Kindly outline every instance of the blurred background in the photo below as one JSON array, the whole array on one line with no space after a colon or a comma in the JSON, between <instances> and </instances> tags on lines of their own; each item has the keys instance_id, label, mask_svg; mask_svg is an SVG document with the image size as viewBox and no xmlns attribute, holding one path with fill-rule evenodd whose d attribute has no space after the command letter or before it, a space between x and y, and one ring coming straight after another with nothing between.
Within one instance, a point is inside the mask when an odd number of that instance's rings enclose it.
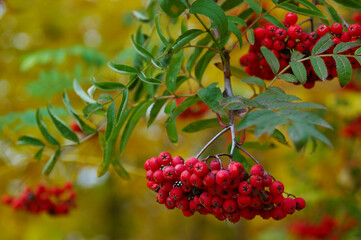
<instances>
[{"instance_id":1,"label":"blurred background","mask_svg":"<svg viewBox=\"0 0 361 240\"><path fill-rule=\"evenodd\" d=\"M70 123L70 119L61 102L61 92L66 88L74 106L79 112L84 106L72 90L72 82L75 77L85 89L91 86L89 79L93 76L111 81L117 81L123 77L107 68L108 61L129 62L134 55L130 42L130 35L138 29L139 21L132 15L132 10L142 10L148 1L134 0L86 0L82 1L64 0L59 1L37 0L0 0L0 195L6 194L17 195L27 186L34 187L39 183L56 186L71 180L77 192L77 208L64 216L36 215L14 210L7 206L0 204L0 239L9 240L71 240L160 239L224 239L306 239L297 234L300 225L307 223L317 231L326 232L320 239L361 239L361 159L361 119L361 71L353 71L353 81L344 89L340 88L337 80L319 82L310 90L290 84L277 82L287 93L299 96L304 100L316 102L327 106L328 110L318 112L333 126L334 131L322 129L334 145L332 149L320 143L315 149L312 143L302 153L297 153L293 146L288 147L272 142L266 135L257 140L247 136L248 148L277 179L283 182L287 191L305 199L307 203L306 209L280 221L264 220L258 217L250 221L242 220L236 224L221 222L212 216L195 215L189 218L184 217L180 211L167 209L155 202L155 194L147 188L143 163L149 158L167 149L173 156L180 155L186 158L196 155L206 142L220 130L212 129L197 133L181 133L178 146L170 144L163 127L165 118L160 117L154 125L148 128L144 122L140 122L130 140L121 160L130 174L130 180L124 180L112 171L98 179L95 172L103 156L97 138L92 139L62 156L50 177L45 177L40 173L51 152L45 152L39 163L32 158L37 148L16 146L17 137L26 134L42 138L35 122L35 110L39 107L44 110L45 121L49 122L45 109L49 101L62 119ZM222 79L222 72L210 64L205 75L205 84ZM210 111L206 115L178 119L177 124L179 130L194 120L215 116ZM252 89L234 79L235 93L251 97ZM210 152L225 152L230 138L226 136L216 142ZM357 21L357 13L335 5L350 23ZM239 66L238 60L249 48L245 45L242 50L238 49L231 53L232 65ZM283 19L286 11L281 10L273 12L276 17ZM264 1L267 9L270 1ZM231 14L236 14L239 9L235 9Z\"/></svg>"}]
</instances>

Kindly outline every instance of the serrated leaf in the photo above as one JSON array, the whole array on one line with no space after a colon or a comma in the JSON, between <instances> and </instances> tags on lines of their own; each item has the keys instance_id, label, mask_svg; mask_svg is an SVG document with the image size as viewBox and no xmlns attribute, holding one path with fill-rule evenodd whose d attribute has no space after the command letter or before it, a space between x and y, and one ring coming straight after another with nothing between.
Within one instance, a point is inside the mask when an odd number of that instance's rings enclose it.
<instances>
[{"instance_id":1,"label":"serrated leaf","mask_svg":"<svg viewBox=\"0 0 361 240\"><path fill-rule=\"evenodd\" d=\"M159 0L159 3L163 11L169 16L174 18L179 16L186 8L186 5L180 0Z\"/></svg>"},{"instance_id":2,"label":"serrated leaf","mask_svg":"<svg viewBox=\"0 0 361 240\"><path fill-rule=\"evenodd\" d=\"M38 127L41 132L43 136L50 144L55 145L60 145L58 141L49 133L45 124L41 118L41 114L39 109L37 109L36 116L36 120Z\"/></svg>"},{"instance_id":3,"label":"serrated leaf","mask_svg":"<svg viewBox=\"0 0 361 240\"><path fill-rule=\"evenodd\" d=\"M196 103L202 100L196 95L192 96L187 98L183 101L173 110L168 119L165 125L166 126L171 122L173 122L176 118L177 117L191 106Z\"/></svg>"},{"instance_id":4,"label":"serrated leaf","mask_svg":"<svg viewBox=\"0 0 361 240\"><path fill-rule=\"evenodd\" d=\"M142 72L141 72L138 77L139 77L140 80L145 83L153 85L158 85L162 84L162 81L158 79L150 77L148 77Z\"/></svg>"},{"instance_id":5,"label":"serrated leaf","mask_svg":"<svg viewBox=\"0 0 361 240\"><path fill-rule=\"evenodd\" d=\"M107 110L107 122L105 135L105 139L108 140L113 129L115 124L115 105L114 100L109 106Z\"/></svg>"},{"instance_id":6,"label":"serrated leaf","mask_svg":"<svg viewBox=\"0 0 361 240\"><path fill-rule=\"evenodd\" d=\"M147 59L152 59L154 58L152 54L147 50L139 44L137 43L134 35L132 35L131 38L131 42L134 48L138 54L146 58Z\"/></svg>"},{"instance_id":7,"label":"serrated leaf","mask_svg":"<svg viewBox=\"0 0 361 240\"><path fill-rule=\"evenodd\" d=\"M205 54L201 57L195 67L195 75L198 81L201 82L203 75L206 69L209 65L209 64L212 59L217 53L211 50L207 50Z\"/></svg>"},{"instance_id":8,"label":"serrated leaf","mask_svg":"<svg viewBox=\"0 0 361 240\"><path fill-rule=\"evenodd\" d=\"M307 71L303 64L304 63L298 62L291 62L289 63L294 74L298 81L302 83L300 84L305 84L307 80Z\"/></svg>"},{"instance_id":9,"label":"serrated leaf","mask_svg":"<svg viewBox=\"0 0 361 240\"><path fill-rule=\"evenodd\" d=\"M297 121L320 126L332 129L332 126L331 126L324 120L318 116L312 113L308 112L293 110L279 110L278 113L279 114L284 116L293 121L297 122Z\"/></svg>"},{"instance_id":10,"label":"serrated leaf","mask_svg":"<svg viewBox=\"0 0 361 240\"><path fill-rule=\"evenodd\" d=\"M81 87L75 78L73 82L73 87L76 93L84 102L89 103L96 103L96 101L88 96L85 92Z\"/></svg>"},{"instance_id":11,"label":"serrated leaf","mask_svg":"<svg viewBox=\"0 0 361 240\"><path fill-rule=\"evenodd\" d=\"M165 127L166 127L166 131L169 139L173 144L176 144L178 141L178 137L176 125L175 118L174 120L169 122L167 120L167 123Z\"/></svg>"},{"instance_id":12,"label":"serrated leaf","mask_svg":"<svg viewBox=\"0 0 361 240\"><path fill-rule=\"evenodd\" d=\"M109 68L118 73L122 74L131 75L138 74L139 72L136 68L129 66L121 64L118 64L111 62L108 63Z\"/></svg>"},{"instance_id":13,"label":"serrated leaf","mask_svg":"<svg viewBox=\"0 0 361 240\"><path fill-rule=\"evenodd\" d=\"M336 45L333 51L334 54L341 53L348 50L348 49L356 47L360 47L361 45L361 40L358 40L354 42L342 42ZM355 55L357 55L356 53Z\"/></svg>"},{"instance_id":14,"label":"serrated leaf","mask_svg":"<svg viewBox=\"0 0 361 240\"><path fill-rule=\"evenodd\" d=\"M299 3L300 3L309 9L314 11L315 12L319 13L319 16L323 18L325 18L325 17L321 11L312 3L307 1L308 0L294 0Z\"/></svg>"},{"instance_id":15,"label":"serrated leaf","mask_svg":"<svg viewBox=\"0 0 361 240\"><path fill-rule=\"evenodd\" d=\"M190 29L178 37L175 42L172 48L175 53L179 51L184 46L189 43L191 43L189 42L205 32L199 29Z\"/></svg>"},{"instance_id":16,"label":"serrated leaf","mask_svg":"<svg viewBox=\"0 0 361 240\"><path fill-rule=\"evenodd\" d=\"M291 57L291 61L294 62L301 60L305 55L296 50L295 49L292 53Z\"/></svg>"},{"instance_id":17,"label":"serrated leaf","mask_svg":"<svg viewBox=\"0 0 361 240\"><path fill-rule=\"evenodd\" d=\"M48 161L44 167L42 171L43 174L47 176L51 173L54 167L60 156L61 151L60 150L59 148L51 157Z\"/></svg>"},{"instance_id":18,"label":"serrated leaf","mask_svg":"<svg viewBox=\"0 0 361 240\"><path fill-rule=\"evenodd\" d=\"M118 90L124 89L125 87L126 86L122 84L117 82L97 82L95 78L93 77L91 81L92 81L92 83L96 88L107 91Z\"/></svg>"},{"instance_id":19,"label":"serrated leaf","mask_svg":"<svg viewBox=\"0 0 361 240\"><path fill-rule=\"evenodd\" d=\"M212 118L214 119L208 119L198 120L191 123L186 126L181 130L184 132L191 133L200 131L206 129L219 126L219 123L217 118Z\"/></svg>"},{"instance_id":20,"label":"serrated leaf","mask_svg":"<svg viewBox=\"0 0 361 240\"><path fill-rule=\"evenodd\" d=\"M306 133L307 132L303 131L302 126L301 127L297 125L292 125L288 128L288 132L289 136L294 144L297 151L300 151L306 145L309 138Z\"/></svg>"},{"instance_id":21,"label":"serrated leaf","mask_svg":"<svg viewBox=\"0 0 361 240\"><path fill-rule=\"evenodd\" d=\"M351 80L352 72L352 66L350 62L346 56L340 55L333 55L333 57L336 63L336 66L339 80L341 87L343 87L347 85Z\"/></svg>"},{"instance_id":22,"label":"serrated leaf","mask_svg":"<svg viewBox=\"0 0 361 240\"><path fill-rule=\"evenodd\" d=\"M354 9L361 9L361 2L357 0L333 0L333 1L342 5L349 8Z\"/></svg>"},{"instance_id":23,"label":"serrated leaf","mask_svg":"<svg viewBox=\"0 0 361 240\"><path fill-rule=\"evenodd\" d=\"M282 22L281 22L276 18L270 14L267 14L262 17L267 20L267 21L272 23L274 25L279 28L283 28L287 30L287 29Z\"/></svg>"},{"instance_id":24,"label":"serrated leaf","mask_svg":"<svg viewBox=\"0 0 361 240\"><path fill-rule=\"evenodd\" d=\"M269 108L272 109L325 109L327 108L322 105L310 102L277 102L269 105Z\"/></svg>"},{"instance_id":25,"label":"serrated leaf","mask_svg":"<svg viewBox=\"0 0 361 240\"><path fill-rule=\"evenodd\" d=\"M86 118L90 117L93 113L99 110L102 110L103 109L103 105L102 105L98 103L90 103L92 104L88 104L83 110L84 117Z\"/></svg>"},{"instance_id":26,"label":"serrated leaf","mask_svg":"<svg viewBox=\"0 0 361 240\"><path fill-rule=\"evenodd\" d=\"M246 0L247 4L258 14L260 15L262 11L262 7L260 1L256 0Z\"/></svg>"},{"instance_id":27,"label":"serrated leaf","mask_svg":"<svg viewBox=\"0 0 361 240\"><path fill-rule=\"evenodd\" d=\"M183 58L184 52L182 51L177 52L179 53L174 54L170 62L165 78L165 84L167 88L167 89L170 93L174 93L176 89L176 83L177 77L182 66L183 62Z\"/></svg>"},{"instance_id":28,"label":"serrated leaf","mask_svg":"<svg viewBox=\"0 0 361 240\"><path fill-rule=\"evenodd\" d=\"M242 79L242 83L243 82L256 85L266 88L266 86L265 82L261 79L257 77L249 77Z\"/></svg>"},{"instance_id":29,"label":"serrated leaf","mask_svg":"<svg viewBox=\"0 0 361 240\"><path fill-rule=\"evenodd\" d=\"M226 11L230 10L239 5L242 3L243 3L244 0L227 0L223 2L221 6L221 8L225 11Z\"/></svg>"},{"instance_id":30,"label":"serrated leaf","mask_svg":"<svg viewBox=\"0 0 361 240\"><path fill-rule=\"evenodd\" d=\"M289 145L283 133L277 129L275 129L271 136L271 137L275 139L280 143L285 144L283 145L289 146Z\"/></svg>"},{"instance_id":31,"label":"serrated leaf","mask_svg":"<svg viewBox=\"0 0 361 240\"><path fill-rule=\"evenodd\" d=\"M47 109L50 117L52 121L56 128L63 137L72 141L79 143L79 139L75 133L71 130L67 124L54 114L54 113L49 102Z\"/></svg>"},{"instance_id":32,"label":"serrated leaf","mask_svg":"<svg viewBox=\"0 0 361 240\"><path fill-rule=\"evenodd\" d=\"M262 121L265 119L270 119L273 117L277 116L273 111L269 110L261 109L263 110L259 110L248 113L237 126L237 130L240 130L245 129L251 126L256 125L261 121Z\"/></svg>"},{"instance_id":33,"label":"serrated leaf","mask_svg":"<svg viewBox=\"0 0 361 240\"><path fill-rule=\"evenodd\" d=\"M221 39L226 35L228 28L228 22L225 14L221 7L217 5L214 1L210 0L198 0L194 2L193 3L188 11L192 14L199 14L207 16L207 17L212 20L212 27L217 28Z\"/></svg>"},{"instance_id":34,"label":"serrated leaf","mask_svg":"<svg viewBox=\"0 0 361 240\"><path fill-rule=\"evenodd\" d=\"M271 68L273 73L276 74L278 73L280 66L279 62L277 58L272 51L270 51L267 47L263 46L260 49L267 62Z\"/></svg>"},{"instance_id":35,"label":"serrated leaf","mask_svg":"<svg viewBox=\"0 0 361 240\"><path fill-rule=\"evenodd\" d=\"M322 53L326 51L330 48L335 44L333 40L332 39L333 36L329 33L328 33L321 38L320 38L313 48L311 53L313 54L311 55L317 55Z\"/></svg>"},{"instance_id":36,"label":"serrated leaf","mask_svg":"<svg viewBox=\"0 0 361 240\"><path fill-rule=\"evenodd\" d=\"M39 146L44 147L45 145L42 141L36 138L31 136L25 136L27 135L19 137L18 142L17 140L17 145L26 145Z\"/></svg>"},{"instance_id":37,"label":"serrated leaf","mask_svg":"<svg viewBox=\"0 0 361 240\"><path fill-rule=\"evenodd\" d=\"M96 131L97 130L87 125L79 116L72 107L71 104L71 103L66 91L64 91L62 98L64 104L67 110L74 119L82 131L86 133L90 134Z\"/></svg>"},{"instance_id":38,"label":"serrated leaf","mask_svg":"<svg viewBox=\"0 0 361 240\"><path fill-rule=\"evenodd\" d=\"M288 82L294 83L298 83L298 82L297 78L293 75L288 73L284 74L283 74L276 76L279 78Z\"/></svg>"},{"instance_id":39,"label":"serrated leaf","mask_svg":"<svg viewBox=\"0 0 361 240\"><path fill-rule=\"evenodd\" d=\"M203 52L204 48L194 48L193 52L189 58L187 64L186 68L188 72L192 72L191 71L198 58L202 52ZM207 34L205 37L197 42L196 45L204 46L208 45L211 40L211 37Z\"/></svg>"},{"instance_id":40,"label":"serrated leaf","mask_svg":"<svg viewBox=\"0 0 361 240\"><path fill-rule=\"evenodd\" d=\"M310 60L313 68L318 77L323 81L325 81L328 76L328 71L323 59L320 57L314 56L310 56Z\"/></svg>"},{"instance_id":41,"label":"serrated leaf","mask_svg":"<svg viewBox=\"0 0 361 240\"><path fill-rule=\"evenodd\" d=\"M251 44L249 45L253 45L255 44L255 40L254 31L253 29L248 29L246 33L247 38L249 43Z\"/></svg>"},{"instance_id":42,"label":"serrated leaf","mask_svg":"<svg viewBox=\"0 0 361 240\"><path fill-rule=\"evenodd\" d=\"M223 99L223 95L221 91L217 86L217 83L213 83L208 86L208 87L201 89L197 92L197 94L202 101L209 107L214 111L221 114L225 112L224 111L220 105L219 102Z\"/></svg>"},{"instance_id":43,"label":"serrated leaf","mask_svg":"<svg viewBox=\"0 0 361 240\"><path fill-rule=\"evenodd\" d=\"M309 9L303 8L298 7L292 4L285 2L280 4L279 3L279 8L282 8L291 12L297 13L298 14L307 16L316 17L323 19L325 19L325 17L321 15L320 15L318 11L314 11Z\"/></svg>"},{"instance_id":44,"label":"serrated leaf","mask_svg":"<svg viewBox=\"0 0 361 240\"><path fill-rule=\"evenodd\" d=\"M242 35L238 27L233 23L231 19L227 18L228 20L228 31L232 32L237 37L239 44L240 48L242 45Z\"/></svg>"},{"instance_id":45,"label":"serrated leaf","mask_svg":"<svg viewBox=\"0 0 361 240\"><path fill-rule=\"evenodd\" d=\"M331 17L334 21L339 23L342 24L343 24L342 20L335 9L330 5L325 2L325 0L319 0L326 8L326 9Z\"/></svg>"},{"instance_id":46,"label":"serrated leaf","mask_svg":"<svg viewBox=\"0 0 361 240\"><path fill-rule=\"evenodd\" d=\"M156 15L155 18L155 24L157 35L160 40L163 44L163 45L167 47L169 43L167 39L165 37L162 31L161 25L160 22L159 15Z\"/></svg>"}]
</instances>

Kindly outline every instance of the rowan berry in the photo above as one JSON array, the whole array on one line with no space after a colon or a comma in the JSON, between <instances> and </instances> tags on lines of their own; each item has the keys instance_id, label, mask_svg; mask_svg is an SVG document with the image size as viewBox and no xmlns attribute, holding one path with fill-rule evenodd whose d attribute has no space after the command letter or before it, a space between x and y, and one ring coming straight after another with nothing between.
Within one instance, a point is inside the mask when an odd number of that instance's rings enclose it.
<instances>
[{"instance_id":1,"label":"rowan berry","mask_svg":"<svg viewBox=\"0 0 361 240\"><path fill-rule=\"evenodd\" d=\"M297 14L290 12L286 14L285 19L286 24L291 25L293 25L297 23L298 19L298 18Z\"/></svg>"}]
</instances>

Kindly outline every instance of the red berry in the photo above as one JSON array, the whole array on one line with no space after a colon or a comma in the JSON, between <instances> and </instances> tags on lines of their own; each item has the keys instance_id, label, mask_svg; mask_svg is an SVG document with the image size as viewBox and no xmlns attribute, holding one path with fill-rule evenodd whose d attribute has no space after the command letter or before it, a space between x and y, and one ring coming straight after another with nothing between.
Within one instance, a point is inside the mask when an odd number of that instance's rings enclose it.
<instances>
[{"instance_id":1,"label":"red berry","mask_svg":"<svg viewBox=\"0 0 361 240\"><path fill-rule=\"evenodd\" d=\"M158 157L160 159L160 163L164 166L169 165L172 160L171 154L167 152L161 152Z\"/></svg>"},{"instance_id":2,"label":"red berry","mask_svg":"<svg viewBox=\"0 0 361 240\"><path fill-rule=\"evenodd\" d=\"M175 172L175 168L172 166L166 166L163 170L163 174L165 179L168 180L172 180L174 179L176 174Z\"/></svg>"},{"instance_id":3,"label":"red berry","mask_svg":"<svg viewBox=\"0 0 361 240\"><path fill-rule=\"evenodd\" d=\"M275 39L280 40L284 40L288 35L287 31L285 29L281 28L280 28L276 30L275 35Z\"/></svg>"},{"instance_id":4,"label":"red berry","mask_svg":"<svg viewBox=\"0 0 361 240\"><path fill-rule=\"evenodd\" d=\"M284 218L285 216L283 212L281 207L276 207L272 209L271 212L271 217L275 220L280 220Z\"/></svg>"},{"instance_id":5,"label":"red berry","mask_svg":"<svg viewBox=\"0 0 361 240\"><path fill-rule=\"evenodd\" d=\"M252 189L251 183L250 185L247 181L242 181L239 185L238 189L239 193L243 195L247 195L251 193Z\"/></svg>"},{"instance_id":6,"label":"red berry","mask_svg":"<svg viewBox=\"0 0 361 240\"><path fill-rule=\"evenodd\" d=\"M209 171L208 166L206 163L202 162L197 162L194 166L193 172L197 175L202 177L202 176L206 175Z\"/></svg>"},{"instance_id":7,"label":"red berry","mask_svg":"<svg viewBox=\"0 0 361 240\"><path fill-rule=\"evenodd\" d=\"M273 182L270 186L270 188L269 188L272 195L278 195L283 193L284 191L284 186L280 181L277 181Z\"/></svg>"},{"instance_id":8,"label":"red berry","mask_svg":"<svg viewBox=\"0 0 361 240\"><path fill-rule=\"evenodd\" d=\"M210 163L210 166L211 170L220 170L221 166L221 164L219 160L217 159L212 159Z\"/></svg>"},{"instance_id":9,"label":"red berry","mask_svg":"<svg viewBox=\"0 0 361 240\"><path fill-rule=\"evenodd\" d=\"M152 170L148 170L146 174L146 176L147 180L152 181L154 180L153 176L154 172Z\"/></svg>"},{"instance_id":10,"label":"red berry","mask_svg":"<svg viewBox=\"0 0 361 240\"><path fill-rule=\"evenodd\" d=\"M283 211L288 214L293 214L295 212L296 206L296 201L293 199L288 197L284 199L281 206Z\"/></svg>"},{"instance_id":11,"label":"red berry","mask_svg":"<svg viewBox=\"0 0 361 240\"><path fill-rule=\"evenodd\" d=\"M181 200L176 201L176 207L182 210L187 210L189 206L189 202L187 198L184 197L180 199Z\"/></svg>"},{"instance_id":12,"label":"red berry","mask_svg":"<svg viewBox=\"0 0 361 240\"><path fill-rule=\"evenodd\" d=\"M164 181L165 179L163 173L163 171L161 170L156 170L153 174L154 181L157 183L160 183Z\"/></svg>"},{"instance_id":13,"label":"red berry","mask_svg":"<svg viewBox=\"0 0 361 240\"><path fill-rule=\"evenodd\" d=\"M193 173L190 178L190 183L193 187L194 186L198 188L201 188L203 183L203 179L199 176Z\"/></svg>"},{"instance_id":14,"label":"red berry","mask_svg":"<svg viewBox=\"0 0 361 240\"><path fill-rule=\"evenodd\" d=\"M291 26L290 26L288 30L288 34L291 39L298 39L302 37L303 33L303 31L301 27L297 25L293 25Z\"/></svg>"},{"instance_id":15,"label":"red berry","mask_svg":"<svg viewBox=\"0 0 361 240\"><path fill-rule=\"evenodd\" d=\"M296 45L296 44L295 40L291 39L288 39L287 43L287 47L292 48Z\"/></svg>"},{"instance_id":16,"label":"red berry","mask_svg":"<svg viewBox=\"0 0 361 240\"><path fill-rule=\"evenodd\" d=\"M341 34L343 30L343 26L339 23L334 23L331 27L331 29L332 33L337 34L335 35Z\"/></svg>"},{"instance_id":17,"label":"red berry","mask_svg":"<svg viewBox=\"0 0 361 240\"><path fill-rule=\"evenodd\" d=\"M214 196L213 198L212 196L212 206L216 208L222 208L223 204L223 200L222 198L218 196Z\"/></svg>"},{"instance_id":18,"label":"red berry","mask_svg":"<svg viewBox=\"0 0 361 240\"><path fill-rule=\"evenodd\" d=\"M208 192L204 192L199 196L199 200L202 205L206 208L211 208L212 202L212 197Z\"/></svg>"},{"instance_id":19,"label":"red berry","mask_svg":"<svg viewBox=\"0 0 361 240\"><path fill-rule=\"evenodd\" d=\"M252 175L250 178L250 184L254 187L260 189L263 187L263 177L258 175Z\"/></svg>"},{"instance_id":20,"label":"red berry","mask_svg":"<svg viewBox=\"0 0 361 240\"><path fill-rule=\"evenodd\" d=\"M252 175L255 175L262 176L263 178L264 174L264 169L262 165L253 165L250 171L251 176Z\"/></svg>"},{"instance_id":21,"label":"red berry","mask_svg":"<svg viewBox=\"0 0 361 240\"><path fill-rule=\"evenodd\" d=\"M276 40L275 42L274 40L273 48L278 51L280 51L284 49L285 47L285 42L280 40Z\"/></svg>"},{"instance_id":22,"label":"red berry","mask_svg":"<svg viewBox=\"0 0 361 240\"><path fill-rule=\"evenodd\" d=\"M313 42L315 42L319 37L317 32L315 31L313 32L311 32L308 37L308 39L312 41Z\"/></svg>"},{"instance_id":23,"label":"red berry","mask_svg":"<svg viewBox=\"0 0 361 240\"><path fill-rule=\"evenodd\" d=\"M180 178L182 182L182 183L186 184L190 184L190 178L192 174L188 171L186 170L182 172L180 176Z\"/></svg>"},{"instance_id":24,"label":"red berry","mask_svg":"<svg viewBox=\"0 0 361 240\"><path fill-rule=\"evenodd\" d=\"M149 160L147 160L144 164L144 168L146 171L150 170Z\"/></svg>"},{"instance_id":25,"label":"red berry","mask_svg":"<svg viewBox=\"0 0 361 240\"><path fill-rule=\"evenodd\" d=\"M155 157L154 157L150 159L149 160L149 165L152 171L154 171L158 170L161 166L161 160L159 158Z\"/></svg>"},{"instance_id":26,"label":"red berry","mask_svg":"<svg viewBox=\"0 0 361 240\"><path fill-rule=\"evenodd\" d=\"M306 204L305 200L302 198L295 198L296 206L296 210L301 210L305 208Z\"/></svg>"},{"instance_id":27,"label":"red berry","mask_svg":"<svg viewBox=\"0 0 361 240\"><path fill-rule=\"evenodd\" d=\"M274 36L277 29L277 27L271 24L272 25L268 25L265 29L267 37L272 37Z\"/></svg>"},{"instance_id":28,"label":"red berry","mask_svg":"<svg viewBox=\"0 0 361 240\"><path fill-rule=\"evenodd\" d=\"M348 31L350 35L350 36L355 37L359 37L361 34L361 26L358 24L352 24L348 27Z\"/></svg>"},{"instance_id":29,"label":"red berry","mask_svg":"<svg viewBox=\"0 0 361 240\"><path fill-rule=\"evenodd\" d=\"M340 38L342 42L349 42L351 40L351 36L349 32L344 32L342 33Z\"/></svg>"},{"instance_id":30,"label":"red berry","mask_svg":"<svg viewBox=\"0 0 361 240\"><path fill-rule=\"evenodd\" d=\"M195 213L189 210L182 210L183 215L187 217L191 216Z\"/></svg>"},{"instance_id":31,"label":"red berry","mask_svg":"<svg viewBox=\"0 0 361 240\"><path fill-rule=\"evenodd\" d=\"M268 49L272 49L273 45L273 40L270 38L268 37L264 37L266 38L263 38L261 42L261 46L264 46L268 48Z\"/></svg>"},{"instance_id":32,"label":"red berry","mask_svg":"<svg viewBox=\"0 0 361 240\"><path fill-rule=\"evenodd\" d=\"M322 37L328 33L332 32L331 31L331 28L328 26L324 24L323 24L319 26L317 30L317 32L320 38L321 37Z\"/></svg>"},{"instance_id":33,"label":"red berry","mask_svg":"<svg viewBox=\"0 0 361 240\"><path fill-rule=\"evenodd\" d=\"M298 18L297 14L290 12L286 14L285 19L286 24L291 25L293 25L297 23L298 19Z\"/></svg>"},{"instance_id":34,"label":"red berry","mask_svg":"<svg viewBox=\"0 0 361 240\"><path fill-rule=\"evenodd\" d=\"M244 170L244 168L242 164L238 162L233 162L235 161L231 162L230 162L228 166L228 170L231 176L234 177L239 177L242 173Z\"/></svg>"},{"instance_id":35,"label":"red berry","mask_svg":"<svg viewBox=\"0 0 361 240\"><path fill-rule=\"evenodd\" d=\"M264 29L262 28L255 28L254 31L255 40L258 41L262 40L265 36L266 33Z\"/></svg>"},{"instance_id":36,"label":"red berry","mask_svg":"<svg viewBox=\"0 0 361 240\"><path fill-rule=\"evenodd\" d=\"M337 37L333 37L332 39L336 45L340 43L341 43L341 39Z\"/></svg>"},{"instance_id":37,"label":"red berry","mask_svg":"<svg viewBox=\"0 0 361 240\"><path fill-rule=\"evenodd\" d=\"M230 171L224 170L219 170L216 175L216 183L220 185L221 186L226 186L230 184L231 180L231 176L229 172Z\"/></svg>"},{"instance_id":38,"label":"red berry","mask_svg":"<svg viewBox=\"0 0 361 240\"><path fill-rule=\"evenodd\" d=\"M224 211L229 212L234 212L237 208L237 202L233 199L226 199L223 203L223 207Z\"/></svg>"},{"instance_id":39,"label":"red berry","mask_svg":"<svg viewBox=\"0 0 361 240\"><path fill-rule=\"evenodd\" d=\"M178 164L174 167L175 171L175 174L178 176L180 176L183 171L185 170L185 166L182 164Z\"/></svg>"},{"instance_id":40,"label":"red berry","mask_svg":"<svg viewBox=\"0 0 361 240\"><path fill-rule=\"evenodd\" d=\"M179 164L185 165L184 164L184 160L183 158L179 156L175 156L175 158L174 156L171 162L171 163L174 167Z\"/></svg>"},{"instance_id":41,"label":"red berry","mask_svg":"<svg viewBox=\"0 0 361 240\"><path fill-rule=\"evenodd\" d=\"M181 198L183 194L183 192L180 187L175 187L170 191L169 195L172 200L176 201L180 199L181 199Z\"/></svg>"},{"instance_id":42,"label":"red berry","mask_svg":"<svg viewBox=\"0 0 361 240\"><path fill-rule=\"evenodd\" d=\"M216 177L215 173L212 172L214 171L211 172L204 176L203 180L203 184L208 187L213 187L215 185L216 181Z\"/></svg>"},{"instance_id":43,"label":"red berry","mask_svg":"<svg viewBox=\"0 0 361 240\"><path fill-rule=\"evenodd\" d=\"M250 205L251 203L251 197L248 195L239 195L237 198L237 203L239 208L244 208Z\"/></svg>"},{"instance_id":44,"label":"red berry","mask_svg":"<svg viewBox=\"0 0 361 240\"><path fill-rule=\"evenodd\" d=\"M193 172L193 168L196 163L200 161L196 158L192 158L188 159L185 163L185 166L188 171L192 173Z\"/></svg>"},{"instance_id":45,"label":"red berry","mask_svg":"<svg viewBox=\"0 0 361 240\"><path fill-rule=\"evenodd\" d=\"M266 174L267 175L264 175L263 179L263 183L265 187L269 187L271 184L272 183L272 179L270 175Z\"/></svg>"}]
</instances>

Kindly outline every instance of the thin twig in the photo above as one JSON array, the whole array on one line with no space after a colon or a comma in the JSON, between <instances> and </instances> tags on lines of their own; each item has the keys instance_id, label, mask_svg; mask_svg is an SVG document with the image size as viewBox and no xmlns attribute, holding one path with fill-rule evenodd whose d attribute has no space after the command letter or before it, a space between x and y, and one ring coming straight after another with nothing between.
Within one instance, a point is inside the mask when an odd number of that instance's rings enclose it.
<instances>
[{"instance_id":1,"label":"thin twig","mask_svg":"<svg viewBox=\"0 0 361 240\"><path fill-rule=\"evenodd\" d=\"M203 152L217 139L223 134L229 130L230 130L230 127L226 127L228 128L225 128L210 140L202 149L197 155L196 158L198 159Z\"/></svg>"},{"instance_id":2,"label":"thin twig","mask_svg":"<svg viewBox=\"0 0 361 240\"><path fill-rule=\"evenodd\" d=\"M198 45L192 45L188 44L190 45L186 45L182 47L183 49L186 48L192 48L190 47L197 48L204 48L209 49L219 54L221 54L219 53L221 52L216 49L208 46Z\"/></svg>"}]
</instances>

